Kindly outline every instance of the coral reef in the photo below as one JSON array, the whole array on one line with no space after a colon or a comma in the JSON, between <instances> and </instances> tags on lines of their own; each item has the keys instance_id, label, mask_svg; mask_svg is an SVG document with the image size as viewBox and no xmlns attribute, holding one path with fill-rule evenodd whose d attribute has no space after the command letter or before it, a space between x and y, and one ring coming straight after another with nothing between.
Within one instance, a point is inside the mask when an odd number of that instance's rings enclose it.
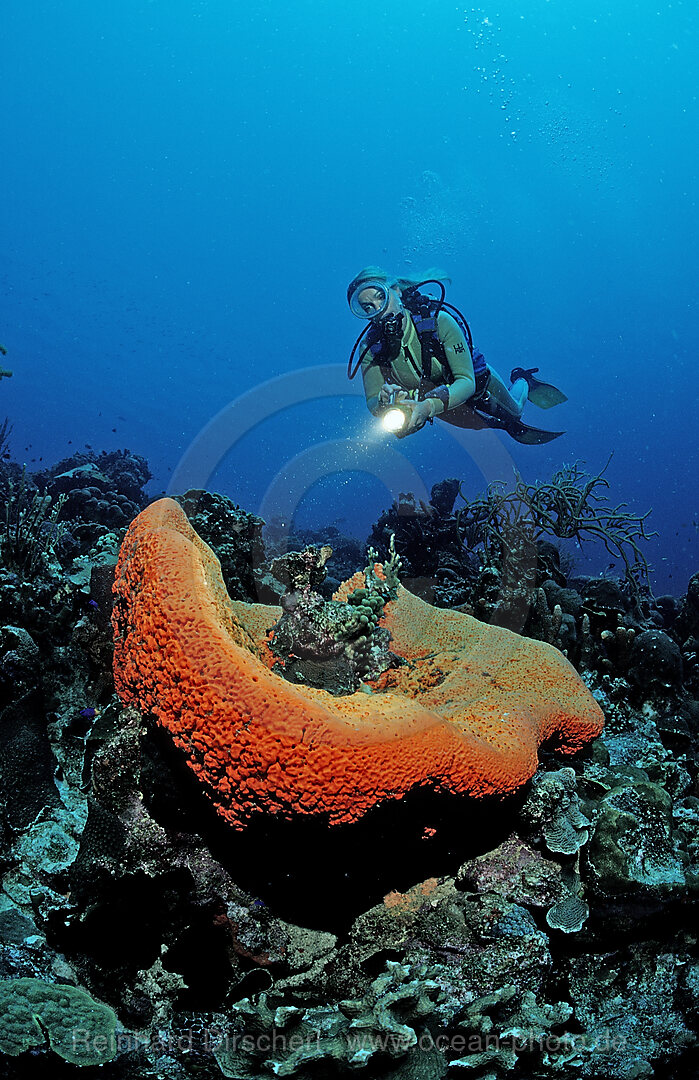
<instances>
[{"instance_id":1,"label":"coral reef","mask_svg":"<svg viewBox=\"0 0 699 1080\"><path fill-rule=\"evenodd\" d=\"M685 683L695 694L699 696L699 572L690 579L686 595L681 602L681 606L674 621L668 611L671 631L679 644L682 652L685 676Z\"/></svg>"},{"instance_id":2,"label":"coral reef","mask_svg":"<svg viewBox=\"0 0 699 1080\"><path fill-rule=\"evenodd\" d=\"M189 490L177 500L197 532L212 549L218 558L227 592L232 599L249 601L276 602L276 595L269 592L264 583L266 562L262 536L263 521L258 517L248 513L224 496L199 490Z\"/></svg>"},{"instance_id":3,"label":"coral reef","mask_svg":"<svg viewBox=\"0 0 699 1080\"><path fill-rule=\"evenodd\" d=\"M6 497L4 529L0 537L0 558L4 567L30 578L35 577L60 539L60 527L56 523L66 500L61 496L53 503L50 495L40 495L36 489L29 491L26 480L26 469L23 468L19 484L16 489L11 478L8 482L8 488Z\"/></svg>"},{"instance_id":4,"label":"coral reef","mask_svg":"<svg viewBox=\"0 0 699 1080\"><path fill-rule=\"evenodd\" d=\"M116 1051L116 1016L112 1009L96 1002L83 990L77 987L30 978L0 980L0 1052L15 1057L34 1047L43 1046L47 1034L50 1047L58 1056L68 1062L79 1066L103 1064L113 1058Z\"/></svg>"},{"instance_id":5,"label":"coral reef","mask_svg":"<svg viewBox=\"0 0 699 1080\"><path fill-rule=\"evenodd\" d=\"M302 551L310 547L330 547L333 551L324 566L326 577L315 586L325 599L329 599L345 580L352 576L365 559L366 545L355 538L344 535L335 523L319 530L291 528L278 518L273 518L263 527L263 534L266 563L271 563L274 559L295 551ZM257 575L258 593L256 598L261 602L278 604L284 587L267 573L263 565ZM218 555L217 547L204 532L200 534ZM190 519L199 533L199 530L196 519Z\"/></svg>"},{"instance_id":6,"label":"coral reef","mask_svg":"<svg viewBox=\"0 0 699 1080\"><path fill-rule=\"evenodd\" d=\"M356 820L373 807L419 787L478 796L512 793L535 772L537 747L554 738L562 752L574 753L603 729L603 713L561 653L457 613L435 610L400 587L381 622L392 635L391 650L410 663L383 673L374 693L336 697L310 687L292 687L267 668L265 648L271 609L229 601L216 559L195 533L175 502L163 499L142 512L130 528L121 550L115 585L115 682L122 701L153 713L170 732L223 817L237 827L260 811L283 817L324 814L331 825ZM373 589L367 579L360 595L360 610ZM358 591L351 581L347 600Z\"/></svg>"},{"instance_id":7,"label":"coral reef","mask_svg":"<svg viewBox=\"0 0 699 1080\"><path fill-rule=\"evenodd\" d=\"M426 508L406 496L382 518L370 557L327 532L301 540L294 551L260 547L260 521L221 497L192 492L181 499L223 561L233 598L227 601L214 559L180 522L158 587L128 559L119 568L120 588L148 586L147 617L128 638L154 685L157 657L169 648L173 690L196 712L200 700L188 681L191 669L206 674L210 703L221 701L226 682L206 637L193 653L191 627L202 612L227 612L220 635L247 665L237 693L240 739L250 731L260 687L276 686L284 730L269 728L297 790L315 793L302 813L276 814L261 784L281 799L290 777L272 765L235 798L265 807L238 832L216 813L185 756L207 763L213 786L224 780L225 737L210 752L193 728L178 747L140 708L122 707L112 684L111 586L121 537L116 491L139 509L145 501L131 454L105 461L93 454L25 478L27 500L67 498L36 567L0 565L0 1014L0 1077L104 1075L106 1080L361 1077L377 1080L439 1080L465 1074L480 1080L579 1078L586 1080L684 1079L695 1074L699 993L696 923L699 876L698 725L699 573L682 597L652 597L610 577L577 577L558 549L538 538L531 577L505 594L497 568L460 544L452 511L456 482L437 485ZM466 715L490 750L487 773L495 776L513 700L522 719L521 680L542 693L552 672L588 695L554 646L564 650L605 714L605 733L564 764L541 746L538 771L508 797L468 799L434 782L458 764L458 752L423 753L419 723L414 734L421 781L407 792L393 786L402 746L392 733L427 705L431 716ZM332 609L364 627L363 641L392 664L373 679L360 655L355 689L327 659L321 661L327 690L288 681L295 664L272 673L287 644L347 656L349 640L321 632ZM382 795L359 819L328 826L328 807L363 799L363 788L343 771L345 757L381 745L381 723L388 724ZM285 758L290 694L311 717L302 735L310 758L324 762L320 777ZM464 605L490 621L519 597L527 640L445 608ZM416 599L375 564L389 561L391 532L413 585L443 606L439 611ZM356 724L359 715L379 729L326 757L323 739L344 729L325 716ZM182 586L209 574L207 592L192 587L182 607L172 589L158 619L152 596L163 602L171 569ZM138 535L144 565L165 559L156 528ZM0 496L19 489L21 468L0 461ZM90 511L79 492L97 486L94 466L109 480ZM381 712L381 701L401 701L401 716ZM116 594L117 620L125 628L124 595ZM340 548L342 573L322 545ZM521 741L511 747L519 761L528 756ZM277 657L268 635L278 625ZM186 550L192 577L179 570Z\"/></svg>"},{"instance_id":8,"label":"coral reef","mask_svg":"<svg viewBox=\"0 0 699 1080\"><path fill-rule=\"evenodd\" d=\"M147 501L144 489L152 475L144 458L127 450L96 453L92 449L73 454L52 467L34 473L32 479L39 489L54 500L61 499L64 505L61 516L64 534L65 558L87 553L101 537L112 531L124 529Z\"/></svg>"},{"instance_id":9,"label":"coral reef","mask_svg":"<svg viewBox=\"0 0 699 1080\"><path fill-rule=\"evenodd\" d=\"M579 544L597 542L624 565L623 585L609 584L609 589L629 619L645 619L649 613L648 566L640 544L651 535L645 527L648 514L635 515L623 505L610 506L604 494L609 485L602 473L589 477L577 464L557 471L549 482L525 483L518 474L511 490L503 484L492 485L484 495L467 500L460 482L450 479L434 486L428 506L404 493L374 527L371 540L383 557L389 534L395 532L397 549L404 561L412 590L439 606L459 607L476 617L544 640L559 641L575 649L579 635L576 621L581 605L578 591L566 589L567 573L559 543L573 539ZM605 604L605 586L590 582L586 603L593 608ZM553 631L551 620L557 604L560 608ZM457 495L463 500L454 514L453 505ZM540 587L546 588L546 602L538 596Z\"/></svg>"},{"instance_id":10,"label":"coral reef","mask_svg":"<svg viewBox=\"0 0 699 1080\"><path fill-rule=\"evenodd\" d=\"M276 658L273 670L290 681L307 684L338 694L347 694L359 689L362 680L375 680L386 669L401 662L389 649L389 632L378 625L387 603L396 598L401 561L391 541L388 559L379 575L374 566L375 552L370 548L368 565L363 574L354 576L354 588L343 587L328 602L319 592L326 574L325 567L332 555L331 547L309 548L302 552L291 552L272 561L270 572L285 590L280 599L282 614L269 633L267 645Z\"/></svg>"},{"instance_id":11,"label":"coral reef","mask_svg":"<svg viewBox=\"0 0 699 1080\"><path fill-rule=\"evenodd\" d=\"M458 532L457 520L453 513L453 507L459 488L459 480L449 479L433 486L428 505L413 496L403 493L373 526L369 542L375 549L379 560L387 560L392 536L402 562L402 581L407 589L436 606L451 607L466 602L470 594L470 584L476 573L476 562L465 549Z\"/></svg>"},{"instance_id":12,"label":"coral reef","mask_svg":"<svg viewBox=\"0 0 699 1080\"><path fill-rule=\"evenodd\" d=\"M648 577L648 564L637 541L649 538L644 524L651 511L641 515L632 514L624 504L610 506L604 493L610 486L604 475L607 466L599 473L589 477L577 463L558 470L549 482L527 483L517 474L512 491L500 484L491 486L482 498L467 501L457 512L457 525L461 536L470 549L481 545L487 562L499 565L504 576L512 576L525 563L531 563L537 543L542 537L551 536L559 539L574 539L579 543L600 541L609 554L623 562L626 582L635 600Z\"/></svg>"}]
</instances>

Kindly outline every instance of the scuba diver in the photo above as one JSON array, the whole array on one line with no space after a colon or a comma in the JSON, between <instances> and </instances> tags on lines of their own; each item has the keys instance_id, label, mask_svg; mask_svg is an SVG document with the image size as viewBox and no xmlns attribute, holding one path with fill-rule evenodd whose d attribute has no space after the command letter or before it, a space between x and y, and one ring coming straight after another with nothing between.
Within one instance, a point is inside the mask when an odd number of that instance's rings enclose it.
<instances>
[{"instance_id":1,"label":"scuba diver","mask_svg":"<svg viewBox=\"0 0 699 1080\"><path fill-rule=\"evenodd\" d=\"M523 444L542 444L560 436L564 432L543 430L524 423L520 418L527 400L545 410L568 399L559 389L534 377L539 368L513 368L509 388L473 344L470 328L459 310L445 301L445 278L440 275L423 280L395 277L378 267L366 267L352 280L346 292L351 313L368 323L356 341L348 363L348 375L351 380L361 368L368 409L400 438L414 433L436 417L460 427L479 429L486 427L501 429ZM419 291L429 284L442 291L438 299ZM354 357L362 346L356 364Z\"/></svg>"}]
</instances>

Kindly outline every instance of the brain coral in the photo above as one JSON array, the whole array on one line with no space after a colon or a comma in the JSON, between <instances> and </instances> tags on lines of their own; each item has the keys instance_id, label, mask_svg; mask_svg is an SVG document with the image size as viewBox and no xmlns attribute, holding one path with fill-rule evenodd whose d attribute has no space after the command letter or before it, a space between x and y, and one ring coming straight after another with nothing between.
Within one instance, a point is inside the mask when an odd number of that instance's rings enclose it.
<instances>
[{"instance_id":1,"label":"brain coral","mask_svg":"<svg viewBox=\"0 0 699 1080\"><path fill-rule=\"evenodd\" d=\"M153 713L183 752L221 815L238 828L259 811L285 817L323 814L331 825L357 820L374 806L420 787L478 797L513 792L536 772L538 745L552 738L564 753L574 753L603 729L603 714L570 664L555 648L482 623L458 612L434 609L399 586L397 599L388 605L382 622L392 633L391 649L409 662L383 675L373 692L336 697L323 690L293 685L271 671L264 634L279 617L279 608L231 601L226 592L216 557L194 532L179 505L165 498L149 506L132 523L123 542L114 585L115 681L121 700Z\"/></svg>"}]
</instances>

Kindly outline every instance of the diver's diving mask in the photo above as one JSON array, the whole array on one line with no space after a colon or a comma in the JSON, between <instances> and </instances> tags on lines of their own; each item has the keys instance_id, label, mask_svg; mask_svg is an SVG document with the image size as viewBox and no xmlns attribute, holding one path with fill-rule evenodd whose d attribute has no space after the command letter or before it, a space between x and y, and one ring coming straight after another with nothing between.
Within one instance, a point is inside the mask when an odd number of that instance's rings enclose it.
<instances>
[{"instance_id":1,"label":"diver's diving mask","mask_svg":"<svg viewBox=\"0 0 699 1080\"><path fill-rule=\"evenodd\" d=\"M388 309L390 302L390 288L386 283L376 279L369 279L360 283L354 290L348 300L350 309L356 317L367 320L382 316Z\"/></svg>"}]
</instances>

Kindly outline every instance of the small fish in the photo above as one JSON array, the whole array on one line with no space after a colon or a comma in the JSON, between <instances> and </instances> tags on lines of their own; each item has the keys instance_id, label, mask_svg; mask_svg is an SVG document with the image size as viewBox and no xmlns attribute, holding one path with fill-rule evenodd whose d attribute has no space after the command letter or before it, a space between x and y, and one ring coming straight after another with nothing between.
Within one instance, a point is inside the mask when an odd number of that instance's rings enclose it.
<instances>
[{"instance_id":1,"label":"small fish","mask_svg":"<svg viewBox=\"0 0 699 1080\"><path fill-rule=\"evenodd\" d=\"M94 599L90 599L88 602L87 606L89 606L93 608L94 609L99 609L99 605L98 604Z\"/></svg>"},{"instance_id":2,"label":"small fish","mask_svg":"<svg viewBox=\"0 0 699 1080\"><path fill-rule=\"evenodd\" d=\"M96 714L96 708L87 707L79 711L79 716L86 718L93 718Z\"/></svg>"}]
</instances>

